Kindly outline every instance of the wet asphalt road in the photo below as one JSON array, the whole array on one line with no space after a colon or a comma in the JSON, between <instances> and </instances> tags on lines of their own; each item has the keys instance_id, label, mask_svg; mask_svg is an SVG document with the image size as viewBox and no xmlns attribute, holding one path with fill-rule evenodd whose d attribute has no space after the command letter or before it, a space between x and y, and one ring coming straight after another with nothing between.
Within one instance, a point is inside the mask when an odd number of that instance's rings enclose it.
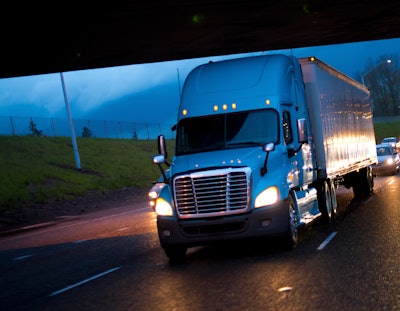
<instances>
[{"instance_id":1,"label":"wet asphalt road","mask_svg":"<svg viewBox=\"0 0 400 311\"><path fill-rule=\"evenodd\" d=\"M360 201L352 200L352 191L342 188L338 189L338 214L335 222L329 225L317 223L301 231L299 247L289 251L281 248L273 241L238 243L189 249L187 263L171 265L159 246L154 215L144 202L83 216L62 219L62 221L0 238L0 299L3 310L225 310L400 310L400 175L381 177L375 179L375 194Z\"/></svg>"}]
</instances>

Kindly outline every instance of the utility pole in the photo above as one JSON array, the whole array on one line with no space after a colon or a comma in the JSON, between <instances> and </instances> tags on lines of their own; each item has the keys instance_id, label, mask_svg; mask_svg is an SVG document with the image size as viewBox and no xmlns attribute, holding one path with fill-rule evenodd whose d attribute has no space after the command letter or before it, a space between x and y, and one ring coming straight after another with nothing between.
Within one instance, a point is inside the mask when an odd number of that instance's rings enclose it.
<instances>
[{"instance_id":1,"label":"utility pole","mask_svg":"<svg viewBox=\"0 0 400 311\"><path fill-rule=\"evenodd\" d=\"M63 90L64 98L69 120L71 132L71 137L73 148L76 166L77 170L81 170L81 166L80 159L76 138L73 122L69 105L64 79L63 73L61 71L60 73L61 81Z\"/></svg>"}]
</instances>

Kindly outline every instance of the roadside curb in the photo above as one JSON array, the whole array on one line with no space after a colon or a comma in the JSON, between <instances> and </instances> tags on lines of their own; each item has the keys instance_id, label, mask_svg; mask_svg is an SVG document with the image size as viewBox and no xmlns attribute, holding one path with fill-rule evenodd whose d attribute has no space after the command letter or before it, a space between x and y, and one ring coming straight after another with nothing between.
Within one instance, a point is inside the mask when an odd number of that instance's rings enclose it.
<instances>
[{"instance_id":1,"label":"roadside curb","mask_svg":"<svg viewBox=\"0 0 400 311\"><path fill-rule=\"evenodd\" d=\"M136 203L127 205L123 205L118 207L110 208L97 211L93 211L85 214L67 215L58 216L45 220L43 218L42 222L20 223L12 221L5 219L0 219L0 238L19 234L56 225L63 222L74 220L84 217L86 215L94 213L101 213L115 209L126 209L133 210L147 206L145 201L141 201Z\"/></svg>"},{"instance_id":2,"label":"roadside curb","mask_svg":"<svg viewBox=\"0 0 400 311\"><path fill-rule=\"evenodd\" d=\"M34 224L24 226L12 225L8 226L6 225L2 227L0 225L0 237L4 237L21 233L26 232L40 228L42 228L54 225L60 222L61 221L49 221L45 222Z\"/></svg>"}]
</instances>

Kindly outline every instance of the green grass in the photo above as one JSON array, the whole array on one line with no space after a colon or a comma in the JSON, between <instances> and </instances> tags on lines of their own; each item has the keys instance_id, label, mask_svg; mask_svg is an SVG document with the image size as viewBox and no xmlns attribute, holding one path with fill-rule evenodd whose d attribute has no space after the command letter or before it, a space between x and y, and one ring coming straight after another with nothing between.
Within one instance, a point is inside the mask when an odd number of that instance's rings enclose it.
<instances>
[{"instance_id":1,"label":"green grass","mask_svg":"<svg viewBox=\"0 0 400 311\"><path fill-rule=\"evenodd\" d=\"M133 140L111 139L78 138L77 142L79 150L82 172L76 169L74 154L70 137L62 137L0 136L0 211L33 203L44 203L50 200L65 200L78 195L83 195L90 190L97 190L102 191L127 187L135 187L145 189L150 189L154 180L158 178L160 174L159 168L151 162L152 155L158 153L156 140ZM375 136L378 143L386 136L400 136L400 121L375 123ZM167 141L169 154L173 155L174 141Z\"/></svg>"},{"instance_id":2,"label":"green grass","mask_svg":"<svg viewBox=\"0 0 400 311\"><path fill-rule=\"evenodd\" d=\"M149 189L160 174L159 168L151 162L152 155L158 153L156 140L133 140L111 139L78 138L77 142L81 164L81 172L76 167L71 139L66 137L57 137L53 138L25 136L0 136L0 210L12 208L34 203L44 203L50 200L64 200L79 195L83 195L90 190L98 190L102 191L127 187L134 187ZM173 154L174 141L167 141L170 154Z\"/></svg>"},{"instance_id":3,"label":"green grass","mask_svg":"<svg viewBox=\"0 0 400 311\"><path fill-rule=\"evenodd\" d=\"M374 127L376 142L380 143L384 137L392 137L392 136L396 137L400 137L400 121L391 121L387 122L376 122L374 123Z\"/></svg>"}]
</instances>

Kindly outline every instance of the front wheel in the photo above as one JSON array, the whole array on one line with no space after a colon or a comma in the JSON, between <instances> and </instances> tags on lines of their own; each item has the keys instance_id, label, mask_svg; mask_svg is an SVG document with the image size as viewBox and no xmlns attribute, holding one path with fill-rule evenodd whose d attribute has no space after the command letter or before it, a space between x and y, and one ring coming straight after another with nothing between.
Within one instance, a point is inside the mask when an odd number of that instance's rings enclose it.
<instances>
[{"instance_id":1,"label":"front wheel","mask_svg":"<svg viewBox=\"0 0 400 311\"><path fill-rule=\"evenodd\" d=\"M284 237L284 242L286 247L290 249L291 249L296 247L298 243L298 227L299 221L297 215L296 209L296 205L292 197L293 196L289 196L288 211L289 215L288 216L288 229Z\"/></svg>"}]
</instances>

